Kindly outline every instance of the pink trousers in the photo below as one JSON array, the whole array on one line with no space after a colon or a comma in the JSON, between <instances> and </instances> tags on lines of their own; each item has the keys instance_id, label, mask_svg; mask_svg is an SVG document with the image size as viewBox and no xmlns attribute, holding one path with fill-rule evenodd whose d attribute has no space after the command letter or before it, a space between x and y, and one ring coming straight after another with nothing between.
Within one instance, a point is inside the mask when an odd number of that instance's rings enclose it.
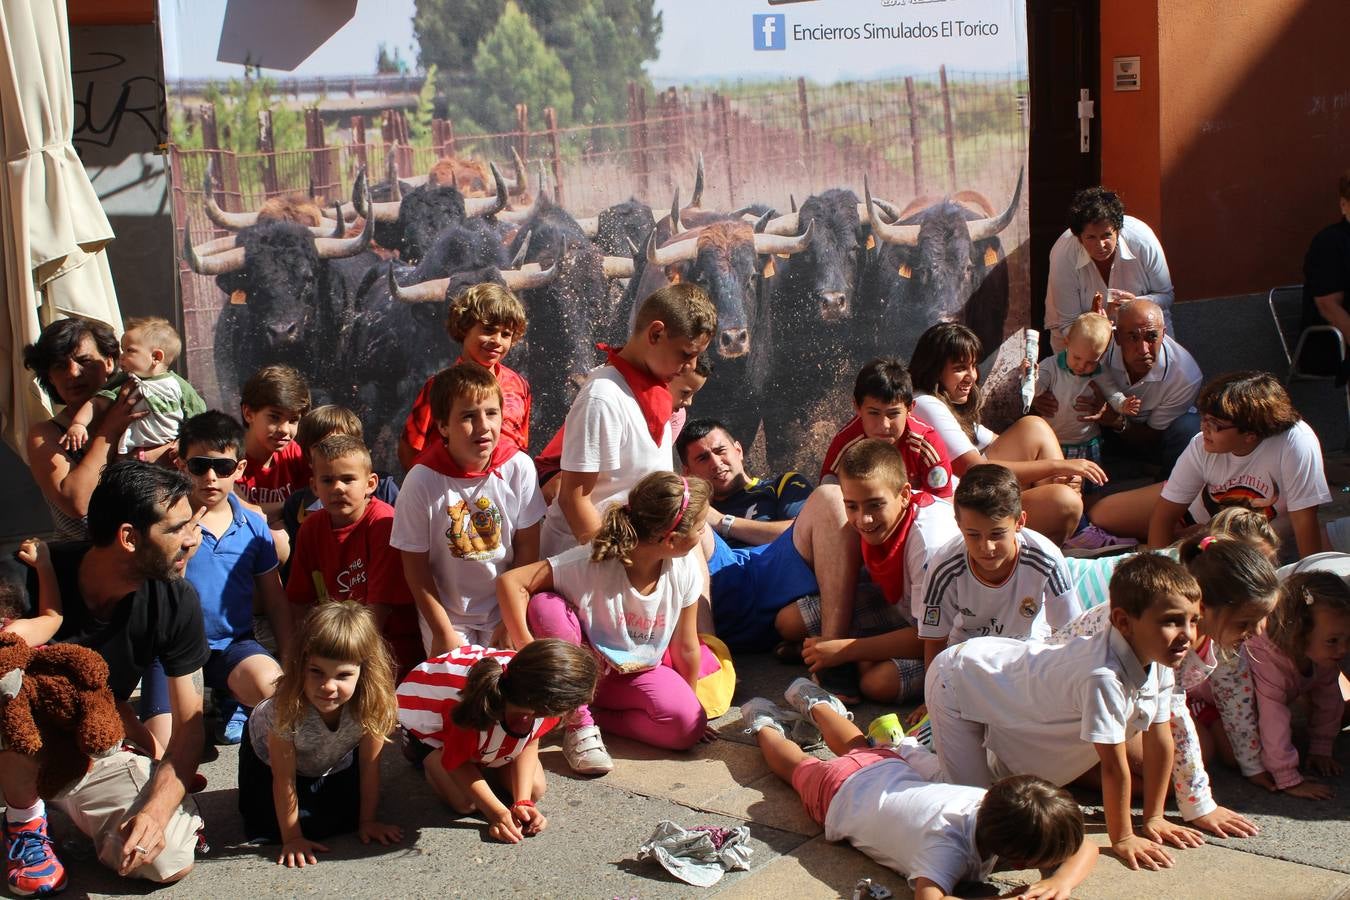
<instances>
[{"instance_id":1,"label":"pink trousers","mask_svg":"<svg viewBox=\"0 0 1350 900\"><path fill-rule=\"evenodd\" d=\"M624 736L661 748L683 750L695 745L704 736L707 718L692 688L673 667L668 647L660 666L637 674L623 674L607 669L602 673L593 702L589 708L581 706L569 727L597 724L604 732ZM527 609L527 625L536 638L551 637L588 647L588 642L574 608L563 596L552 592L543 592L532 596ZM717 671L721 664L707 647L700 645L702 656L700 676Z\"/></svg>"}]
</instances>

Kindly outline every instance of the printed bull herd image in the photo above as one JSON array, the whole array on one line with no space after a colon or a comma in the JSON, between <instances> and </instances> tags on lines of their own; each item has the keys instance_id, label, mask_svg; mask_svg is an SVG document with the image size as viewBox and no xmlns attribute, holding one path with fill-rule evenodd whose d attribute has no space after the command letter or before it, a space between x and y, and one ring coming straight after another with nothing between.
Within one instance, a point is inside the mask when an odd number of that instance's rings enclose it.
<instances>
[{"instance_id":1,"label":"printed bull herd image","mask_svg":"<svg viewBox=\"0 0 1350 900\"><path fill-rule=\"evenodd\" d=\"M551 201L542 161L531 186L524 161L514 152L508 179L494 162L442 157L425 175L401 176L390 153L384 179L372 184L364 169L355 177L351 200L329 204L300 192L268 201L254 212L226 212L217 205L213 166L207 167L201 194L209 221L230 234L182 248L192 272L213 276L223 296L215 336L215 366L222 396L233 396L248 375L269 362L293 365L308 379L317 401L339 403L358 412L384 464L417 389L455 357L443 330L447 303L468 285L493 281L514 290L526 308L529 330L505 360L531 384L533 452L557 430L579 385L599 361L596 342L620 345L628 333L636 302L666 284L685 282L702 286L716 306L719 330L709 345L713 373L693 412L721 419L749 447L763 428L763 457L771 469L807 464L846 416L848 383L861 364L883 352L906 356L926 327L944 319L968 324L992 351L1002 342L1009 308L1009 278L1001 234L1015 218L1022 200L1023 176L1019 171L1012 194L997 204L974 190L900 201L872 195L866 175L859 186L826 188L799 201L791 195L723 210L703 206L705 174L700 154L688 203L682 204L678 187L669 209L654 209L630 197L585 216Z\"/></svg>"}]
</instances>

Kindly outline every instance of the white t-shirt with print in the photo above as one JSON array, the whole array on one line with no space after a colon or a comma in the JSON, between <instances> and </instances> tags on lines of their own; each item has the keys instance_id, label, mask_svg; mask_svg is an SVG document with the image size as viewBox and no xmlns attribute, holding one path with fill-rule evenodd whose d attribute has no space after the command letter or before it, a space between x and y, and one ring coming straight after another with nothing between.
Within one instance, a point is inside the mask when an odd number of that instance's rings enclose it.
<instances>
[{"instance_id":1,"label":"white t-shirt with print","mask_svg":"<svg viewBox=\"0 0 1350 900\"><path fill-rule=\"evenodd\" d=\"M588 544L549 558L555 588L575 609L588 641L614 668L622 672L642 671L657 666L673 638L681 611L697 602L702 588L701 551L697 546L691 554L663 561L661 572L652 591L644 596L634 588L622 563L615 559L594 563L590 558L591 549Z\"/></svg>"},{"instance_id":2,"label":"white t-shirt with print","mask_svg":"<svg viewBox=\"0 0 1350 900\"><path fill-rule=\"evenodd\" d=\"M913 411L923 421L931 425L938 433L948 450L949 458L954 461L972 450L982 452L998 435L982 425L976 424L974 443L965 433L952 411L943 400L931 394L916 391Z\"/></svg>"},{"instance_id":3,"label":"white t-shirt with print","mask_svg":"<svg viewBox=\"0 0 1350 900\"><path fill-rule=\"evenodd\" d=\"M947 639L951 645L975 637L993 635L1021 639L1046 639L1052 630L1061 628L1083 613L1064 557L1052 541L1026 527L1017 532L1018 555L1012 570L1000 584L989 585L972 570L963 536L953 539L938 552L929 564L922 594L922 605L915 612L921 639Z\"/></svg>"},{"instance_id":4,"label":"white t-shirt with print","mask_svg":"<svg viewBox=\"0 0 1350 900\"><path fill-rule=\"evenodd\" d=\"M545 507L532 461L526 453L517 452L496 471L480 478L463 479L446 476L422 464L414 465L405 478L396 502L390 545L399 550L427 553L438 598L454 625L490 631L502 620L495 593L495 577L513 566L515 533L541 521ZM428 626L422 622L425 641Z\"/></svg>"},{"instance_id":5,"label":"white t-shirt with print","mask_svg":"<svg viewBox=\"0 0 1350 900\"><path fill-rule=\"evenodd\" d=\"M1294 536L1288 513L1331 502L1331 497L1324 471L1322 449L1316 435L1306 422L1300 421L1287 431L1264 439L1246 456L1210 453L1203 447L1203 435L1197 434L1179 458L1162 491L1163 499L1188 506L1188 511L1197 523L1206 523L1225 505L1242 504L1265 512L1284 541L1292 547Z\"/></svg>"},{"instance_id":6,"label":"white t-shirt with print","mask_svg":"<svg viewBox=\"0 0 1350 900\"><path fill-rule=\"evenodd\" d=\"M607 365L594 370L579 392L566 417L560 468L567 471L599 474L589 499L602 516L610 502L624 502L631 488L646 475L659 471L673 471L669 421L665 423L660 444L653 441L645 419L632 391L623 376L612 366ZM556 501L548 509L541 537L541 554L551 556L578 545L560 506Z\"/></svg>"},{"instance_id":7,"label":"white t-shirt with print","mask_svg":"<svg viewBox=\"0 0 1350 900\"><path fill-rule=\"evenodd\" d=\"M1099 761L1094 743L1116 745L1156 723L1166 723L1172 715L1171 696L1175 683L1172 670L1152 663L1146 669L1119 631L1112 627L1097 636L1076 638L1057 644L992 637L970 640L944 651L933 664L946 670L946 679L962 719L986 724L986 745L1008 773L1037 775L1062 787L1084 773Z\"/></svg>"},{"instance_id":8,"label":"white t-shirt with print","mask_svg":"<svg viewBox=\"0 0 1350 900\"><path fill-rule=\"evenodd\" d=\"M827 841L845 840L878 862L906 875L912 888L920 877L929 879L950 894L962 880L982 881L992 872L998 857L981 859L975 845L975 826L977 814L986 792L981 788L927 781L903 759L879 761L855 772L843 783L830 802L824 825Z\"/></svg>"}]
</instances>

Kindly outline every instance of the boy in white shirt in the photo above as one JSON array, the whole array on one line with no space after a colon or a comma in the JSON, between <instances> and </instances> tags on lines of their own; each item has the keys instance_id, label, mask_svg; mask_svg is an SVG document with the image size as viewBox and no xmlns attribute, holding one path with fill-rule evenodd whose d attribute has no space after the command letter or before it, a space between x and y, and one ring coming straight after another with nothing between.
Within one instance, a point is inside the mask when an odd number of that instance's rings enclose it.
<instances>
[{"instance_id":1,"label":"boy in white shirt","mask_svg":"<svg viewBox=\"0 0 1350 900\"><path fill-rule=\"evenodd\" d=\"M772 771L797 791L809 815L824 828L827 841L847 840L872 859L906 875L917 900L939 900L952 894L963 881L984 881L995 868L1040 868L1044 879L1028 888L1023 897L1065 897L1090 874L1098 853L1095 844L1085 840L1082 812L1068 792L1033 776L1013 776L986 789L932 781L937 772L934 757L908 738L894 748L873 747L851 720L841 701L806 679L797 679L784 695L796 713L781 710L764 698L754 698L741 707L742 716ZM826 761L807 754L785 735L783 723L800 717L818 728L836 758Z\"/></svg>"},{"instance_id":2,"label":"boy in white shirt","mask_svg":"<svg viewBox=\"0 0 1350 900\"><path fill-rule=\"evenodd\" d=\"M531 459L513 443L500 441L503 394L492 373L473 363L461 363L437 373L430 387L431 410L444 441L425 450L408 474L397 499L390 544L402 552L404 575L415 602L427 658L439 657L466 643L484 646L502 646L501 614L496 602L495 579L499 573L539 559L539 532L545 508Z\"/></svg>"},{"instance_id":3,"label":"boy in white shirt","mask_svg":"<svg viewBox=\"0 0 1350 900\"><path fill-rule=\"evenodd\" d=\"M1042 639L1083 613L1061 551L1042 535L1025 527L1026 516L1021 504L1021 489L1015 475L1004 466L984 463L968 469L953 497L956 521L962 534L939 550L928 565L922 592L922 605L914 609L920 636L925 642L925 663L929 663L946 647L974 637L994 635L1020 639Z\"/></svg>"},{"instance_id":4,"label":"boy in white shirt","mask_svg":"<svg viewBox=\"0 0 1350 900\"><path fill-rule=\"evenodd\" d=\"M926 695L934 742L945 781L986 787L1000 774L1033 774L1059 785L1069 784L1100 764L1103 805L1112 849L1131 869L1169 867L1173 860L1162 844L1186 847L1204 843L1199 831L1165 821L1163 811L1174 750L1169 724L1175 669L1196 640L1200 587L1183 566L1160 555L1140 554L1119 565L1110 582L1111 627L1100 634L1052 645L991 637L959 644L941 653L928 669ZM1143 826L1139 835L1134 832L1130 809L1131 775L1126 758L1126 740L1142 731L1144 753Z\"/></svg>"},{"instance_id":5,"label":"boy in white shirt","mask_svg":"<svg viewBox=\"0 0 1350 900\"><path fill-rule=\"evenodd\" d=\"M594 371L575 399L565 422L557 501L548 508L540 541L543 556L554 556L590 540L600 528L602 511L611 501L624 502L631 487L651 472L673 470L670 418L673 406L668 385L675 376L693 368L717 327L716 309L701 288L682 282L660 289L645 299L637 310L632 335L619 351L605 347L609 364Z\"/></svg>"}]
</instances>

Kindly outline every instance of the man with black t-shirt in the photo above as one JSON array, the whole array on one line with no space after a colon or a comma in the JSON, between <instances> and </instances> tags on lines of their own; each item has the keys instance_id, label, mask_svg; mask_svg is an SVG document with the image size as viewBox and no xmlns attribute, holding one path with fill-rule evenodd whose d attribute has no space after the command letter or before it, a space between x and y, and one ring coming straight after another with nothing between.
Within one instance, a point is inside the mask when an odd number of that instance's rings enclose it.
<instances>
[{"instance_id":1,"label":"man with black t-shirt","mask_svg":"<svg viewBox=\"0 0 1350 900\"><path fill-rule=\"evenodd\" d=\"M139 462L123 462L107 467L90 499L87 522L92 543L55 544L50 548L63 606L63 623L54 641L76 643L97 650L108 662L110 686L133 741L143 732L126 702L147 667L158 657L167 676L173 723L172 736L160 762L120 749L92 760L87 775L56 802L93 841L100 862L122 875L164 884L179 880L191 870L201 819L182 803L200 760L203 737L201 690L193 681L209 654L198 597L182 576L187 560L200 541L199 524L188 503L189 481L178 472ZM51 893L63 889L66 875L47 834L46 808L36 792L37 770L32 758L0 748L0 792L7 807L4 824L8 885L15 894ZM37 597L36 580L30 580L30 597Z\"/></svg>"},{"instance_id":2,"label":"man with black t-shirt","mask_svg":"<svg viewBox=\"0 0 1350 900\"><path fill-rule=\"evenodd\" d=\"M1341 217L1338 222L1325 228L1314 237L1304 261L1303 312L1302 327L1330 324L1339 330L1343 338L1350 335L1350 311L1346 307L1347 295L1350 291L1350 170L1339 179L1339 205ZM1333 336L1318 333L1309 337L1299 362L1302 370L1318 374L1336 373L1339 359Z\"/></svg>"}]
</instances>

